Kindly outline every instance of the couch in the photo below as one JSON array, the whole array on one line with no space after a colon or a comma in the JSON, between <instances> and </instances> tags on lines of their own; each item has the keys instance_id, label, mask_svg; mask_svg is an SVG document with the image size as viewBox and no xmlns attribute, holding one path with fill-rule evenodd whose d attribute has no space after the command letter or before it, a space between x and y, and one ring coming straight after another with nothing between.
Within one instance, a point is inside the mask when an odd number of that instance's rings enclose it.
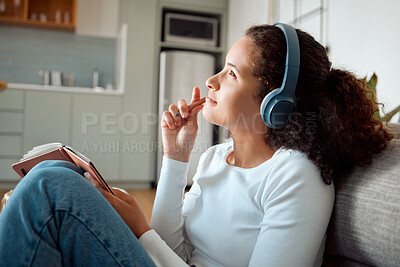
<instances>
[{"instance_id":1,"label":"couch","mask_svg":"<svg viewBox=\"0 0 400 267\"><path fill-rule=\"evenodd\" d=\"M351 173L345 183L336 188L336 198L333 213L329 224L323 266L329 267L333 266L337 267L392 266L400 266L400 124L392 124L390 130L394 135L394 139L390 141L387 148L381 153L376 155L371 165L357 168Z\"/></svg>"},{"instance_id":2,"label":"couch","mask_svg":"<svg viewBox=\"0 0 400 267\"><path fill-rule=\"evenodd\" d=\"M372 164L366 167L358 167L351 173L346 181L336 188L336 198L333 213L329 224L323 266L358 266L400 266L400 138L400 124L391 124L389 128L394 135L394 139L390 141L386 150L375 156Z\"/></svg>"}]
</instances>

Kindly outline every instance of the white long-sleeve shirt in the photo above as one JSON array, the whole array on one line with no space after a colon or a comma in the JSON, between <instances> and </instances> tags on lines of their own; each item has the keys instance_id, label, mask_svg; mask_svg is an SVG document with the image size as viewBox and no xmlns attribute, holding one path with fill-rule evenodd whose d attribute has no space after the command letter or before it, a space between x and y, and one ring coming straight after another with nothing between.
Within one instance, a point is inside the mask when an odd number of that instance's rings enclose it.
<instances>
[{"instance_id":1,"label":"white long-sleeve shirt","mask_svg":"<svg viewBox=\"0 0 400 267\"><path fill-rule=\"evenodd\" d=\"M296 150L278 149L271 158L255 168L241 168L227 164L226 158L233 149L233 142L228 142L210 148L201 156L192 187L184 197L188 164L164 157L162 169L153 210L151 225L152 229L141 236L140 241L157 266L182 266L193 265L198 266L321 266L327 228L334 202L334 185L326 185L321 178L319 168L304 154Z\"/></svg>"}]
</instances>

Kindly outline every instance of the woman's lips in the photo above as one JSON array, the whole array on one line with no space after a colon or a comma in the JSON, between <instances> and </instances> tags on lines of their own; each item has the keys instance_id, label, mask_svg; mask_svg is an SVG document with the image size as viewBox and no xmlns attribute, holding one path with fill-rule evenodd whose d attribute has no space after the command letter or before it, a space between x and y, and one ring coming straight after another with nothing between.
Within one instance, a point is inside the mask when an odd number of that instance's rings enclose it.
<instances>
[{"instance_id":1,"label":"woman's lips","mask_svg":"<svg viewBox=\"0 0 400 267\"><path fill-rule=\"evenodd\" d=\"M216 101L212 99L208 94L206 97L206 101L209 102L214 103L218 103Z\"/></svg>"}]
</instances>

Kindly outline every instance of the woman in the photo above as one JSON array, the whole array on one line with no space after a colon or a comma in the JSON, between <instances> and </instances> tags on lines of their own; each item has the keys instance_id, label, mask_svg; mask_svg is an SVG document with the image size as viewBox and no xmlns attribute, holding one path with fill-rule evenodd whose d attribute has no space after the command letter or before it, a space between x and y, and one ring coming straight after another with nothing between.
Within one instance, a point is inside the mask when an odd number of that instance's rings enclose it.
<instances>
[{"instance_id":1,"label":"woman","mask_svg":"<svg viewBox=\"0 0 400 267\"><path fill-rule=\"evenodd\" d=\"M24 265L37 265L45 263L84 264L88 265L177 266L321 266L326 232L334 201L334 183L340 182L353 167L371 162L373 155L383 150L391 136L372 115L375 111L374 103L366 97L365 84L348 72L332 69L324 48L306 33L296 29L300 46L300 68L296 92L297 102L283 129L271 129L264 124L259 112L262 99L271 91L281 85L285 68L286 45L284 33L276 26L261 25L252 27L233 46L227 55L223 70L206 81L209 91L205 105L195 107L189 112L187 102L181 100L164 112L161 122L164 152L163 165L150 226L146 221L134 198L117 190L115 197L104 191L88 174L84 175L106 198L101 197L69 164L62 162L44 162L38 165L21 181L0 217L1 229L0 257L10 264L14 260ZM184 196L189 157L197 134L197 114L201 109L203 117L212 123L228 128L232 137L231 141L210 148L201 157L191 190ZM23 242L27 250L19 251L7 247L4 240L16 240L17 244ZM193 90L192 102L200 99L199 87Z\"/></svg>"}]
</instances>

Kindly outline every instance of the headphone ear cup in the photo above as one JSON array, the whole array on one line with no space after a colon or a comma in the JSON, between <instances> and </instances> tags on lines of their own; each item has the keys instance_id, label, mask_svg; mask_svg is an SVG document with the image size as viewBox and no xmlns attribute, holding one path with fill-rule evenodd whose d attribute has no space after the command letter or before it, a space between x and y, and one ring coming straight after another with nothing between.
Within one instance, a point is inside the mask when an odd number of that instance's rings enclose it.
<instances>
[{"instance_id":1,"label":"headphone ear cup","mask_svg":"<svg viewBox=\"0 0 400 267\"><path fill-rule=\"evenodd\" d=\"M278 90L281 88L277 88L273 90L266 95L263 100L260 107L260 113L262 118L264 122L268 127L272 128L273 126L270 121L270 110L271 100L278 94Z\"/></svg>"},{"instance_id":2,"label":"headphone ear cup","mask_svg":"<svg viewBox=\"0 0 400 267\"><path fill-rule=\"evenodd\" d=\"M294 103L290 100L286 99L282 99L282 100L277 101L272 108L272 111L270 115L270 121L273 126L274 124L274 128L277 129L283 128L288 120L290 115L292 112L294 107Z\"/></svg>"},{"instance_id":3,"label":"headphone ear cup","mask_svg":"<svg viewBox=\"0 0 400 267\"><path fill-rule=\"evenodd\" d=\"M279 129L283 127L287 121L289 116L294 108L294 102L290 99L287 98L278 92L279 88L275 89L268 94L266 96L262 102L260 108L260 112L263 120L266 125L271 128L275 129Z\"/></svg>"}]
</instances>

